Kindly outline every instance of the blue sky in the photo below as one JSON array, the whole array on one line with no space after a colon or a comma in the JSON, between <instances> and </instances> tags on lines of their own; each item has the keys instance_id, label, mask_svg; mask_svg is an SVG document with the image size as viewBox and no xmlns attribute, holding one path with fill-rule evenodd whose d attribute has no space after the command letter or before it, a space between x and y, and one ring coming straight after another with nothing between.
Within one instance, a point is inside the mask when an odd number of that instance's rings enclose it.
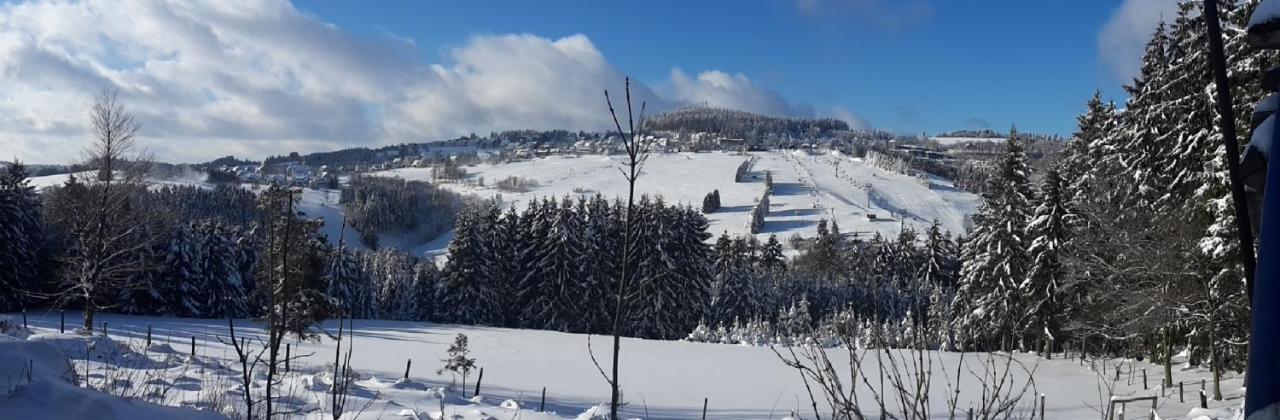
<instances>
[{"instance_id":1,"label":"blue sky","mask_svg":"<svg viewBox=\"0 0 1280 420\"><path fill-rule=\"evenodd\" d=\"M1015 123L1027 130L1065 134L1074 130L1074 118L1095 88L1119 99L1122 78L1099 59L1099 32L1121 5L1118 1L1002 1L868 2L837 2L751 1L733 2L655 1L642 3L493 1L364 3L305 0L297 6L331 23L372 36L391 35L414 39L427 62L441 62L443 52L477 34L528 33L551 38L585 34L607 58L625 72L661 90L673 67L692 73L713 69L742 74L795 102L812 104L820 116L837 106L860 115L877 128L910 133L988 126L1002 131Z\"/></svg>"},{"instance_id":2,"label":"blue sky","mask_svg":"<svg viewBox=\"0 0 1280 420\"><path fill-rule=\"evenodd\" d=\"M82 155L88 136L87 112L97 91L114 90L142 124L141 144L162 161L201 161L227 155L247 157L432 140L509 129L605 130L611 127L600 90L620 90L624 75L634 76L636 95L658 110L703 103L774 115L837 117L856 125L909 134L981 128L1067 134L1094 89L1122 101L1121 84L1136 71L1142 46L1158 18L1174 10L1175 0L974 1L952 0L789 0L611 2L607 1L384 1L252 0L205 2L154 0L0 1L0 157L47 164L73 160Z\"/></svg>"}]
</instances>

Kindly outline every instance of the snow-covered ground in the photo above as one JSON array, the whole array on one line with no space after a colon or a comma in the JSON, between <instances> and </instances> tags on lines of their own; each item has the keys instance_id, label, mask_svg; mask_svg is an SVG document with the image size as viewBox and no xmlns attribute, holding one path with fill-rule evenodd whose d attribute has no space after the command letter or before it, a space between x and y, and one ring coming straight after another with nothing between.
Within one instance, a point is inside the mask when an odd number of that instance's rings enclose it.
<instances>
[{"instance_id":1,"label":"snow-covered ground","mask_svg":"<svg viewBox=\"0 0 1280 420\"><path fill-rule=\"evenodd\" d=\"M193 172L195 171L181 175L162 179L155 179L150 181L152 187L159 187L167 185L193 185L208 188L213 188L213 184L207 182L207 176L202 172ZM70 178L71 174L57 174L30 178L29 184L34 187L38 191L46 188L63 184ZM95 175L93 171L74 173L77 178L82 180Z\"/></svg>"},{"instance_id":2,"label":"snow-covered ground","mask_svg":"<svg viewBox=\"0 0 1280 420\"><path fill-rule=\"evenodd\" d=\"M967 218L975 212L980 200L977 196L957 189L948 181L935 178L924 180L880 169L839 153L811 153L799 151L772 151L747 154L722 152L652 154L646 162L638 186L639 193L663 196L668 203L684 203L700 208L704 196L713 190L720 190L722 209L708 215L711 233L747 234L750 211L763 194L765 171L771 172L775 183L769 215L759 236L762 240L775 233L783 240L792 235L813 236L819 219L835 219L843 232L876 233L893 237L905 226L921 231L937 220L944 229L957 233L964 232ZM580 156L553 156L503 164L486 164L467 167L469 182L441 184L461 193L501 197L504 202L522 208L528 200L542 197L601 193L608 197L625 197L627 185L620 172L623 156L584 155ZM523 192L500 191L492 185L498 181L513 176L536 181L538 186ZM392 176L412 180L431 180L430 168L405 168L374 173L380 176ZM756 158L751 170L752 179L741 183L733 182L736 167L750 157ZM478 184L479 177L484 177L486 187ZM421 246L417 251L430 253L430 249Z\"/></svg>"},{"instance_id":3,"label":"snow-covered ground","mask_svg":"<svg viewBox=\"0 0 1280 420\"><path fill-rule=\"evenodd\" d=\"M367 407L360 418L439 418L439 387L451 383L450 375L437 373L449 344L458 333L469 335L473 357L484 370L480 399L470 399L476 377L468 379L468 390L446 391L446 411L466 419L493 418L549 419L576 418L608 399L608 389L589 357L587 335L409 322L357 320L352 365L361 375L351 407ZM164 402L169 405L197 406L212 401L237 401L235 353L217 339L227 337L226 321L101 315L115 344L97 338L91 351L80 337L57 333L58 313L32 314L29 319L37 335L23 342L0 338L0 354L9 354L3 375L20 376L14 361L32 357L48 358L49 348L60 347L80 372L88 371L90 380L128 380L132 386L151 385L168 389ZM670 419L700 417L704 398L708 401L708 418L781 419L794 413L811 417L807 394L797 372L785 366L769 348L683 342L624 339L621 375L629 418ZM1016 360L1035 370L1036 392L1046 394L1046 419L1097 418L1105 382L1089 363L1073 359L1042 360L1030 354L1015 354ZM303 355L284 382L284 406L310 418L326 418L328 365L333 359L333 342L327 338L315 343L293 343L292 355ZM1159 395L1160 367L1145 362L1096 360L1094 366L1108 365L1108 378L1120 362L1125 373L1115 385L1116 395ZM1196 403L1200 380L1210 376L1203 370L1175 369L1175 380L1186 381L1186 403L1179 402L1175 387L1158 400L1161 418L1184 418ZM0 393L0 418L29 418L19 414L37 412L41 405L69 405L85 397L65 393L71 402L31 395L45 388L21 389L16 393ZM1225 401L1209 401L1212 409L1239 407L1241 379L1230 375L1224 384ZM938 415L945 415L944 381L940 367L933 379L931 406ZM981 389L969 379L964 379L960 406L965 408ZM604 363L609 357L607 337L593 337L597 357ZM962 355L935 352L930 355L953 370ZM262 331L251 321L237 321L237 332L259 337ZM141 344L148 324L153 327L154 345L143 353ZM859 384L858 391L864 406L873 400L867 385ZM132 344L141 354L124 357L117 347ZM829 353L838 368L846 362L843 351L833 350ZM413 359L409 382L401 382L407 359ZM546 392L546 413L536 412L543 387ZM33 340L48 343L53 347L14 347ZM1143 391L1141 369L1146 369L1152 389ZM197 340L196 358L188 356L192 336ZM59 376L60 372L37 374L45 382ZM969 353L964 360L970 363L982 357ZM1144 409L1130 405L1130 417ZM57 360L41 362L42 366L57 366ZM1018 375L1016 382L1026 381L1025 375Z\"/></svg>"}]
</instances>

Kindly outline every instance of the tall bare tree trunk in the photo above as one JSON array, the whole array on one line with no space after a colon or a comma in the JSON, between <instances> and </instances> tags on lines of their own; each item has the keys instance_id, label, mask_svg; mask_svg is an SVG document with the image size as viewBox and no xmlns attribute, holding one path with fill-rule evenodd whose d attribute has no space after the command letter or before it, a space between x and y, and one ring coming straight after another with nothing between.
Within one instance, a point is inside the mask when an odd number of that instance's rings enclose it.
<instances>
[{"instance_id":1,"label":"tall bare tree trunk","mask_svg":"<svg viewBox=\"0 0 1280 420\"><path fill-rule=\"evenodd\" d=\"M605 93L606 102L620 137L624 143L628 157L627 170L623 175L628 182L628 196L623 247L621 276L615 292L615 308L612 326L613 350L611 377L607 378L611 386L610 420L617 420L621 395L619 378L620 344L623 320L626 316L626 296L631 278L630 264L635 212L634 203L636 182L638 178L640 165L643 159L639 138L636 132L629 86L629 77L625 81L625 92L628 115L628 131L624 133L607 91ZM643 118L644 106L642 102L640 117Z\"/></svg>"},{"instance_id":2,"label":"tall bare tree trunk","mask_svg":"<svg viewBox=\"0 0 1280 420\"><path fill-rule=\"evenodd\" d=\"M86 301L83 311L83 316L84 328L86 332L91 332L94 321L95 312L94 305Z\"/></svg>"},{"instance_id":3,"label":"tall bare tree trunk","mask_svg":"<svg viewBox=\"0 0 1280 420\"><path fill-rule=\"evenodd\" d=\"M1172 333L1172 328L1166 327L1163 332L1164 337L1163 352L1163 357L1164 379L1163 384L1166 388L1170 388L1173 386L1172 375L1172 358L1173 352Z\"/></svg>"}]
</instances>

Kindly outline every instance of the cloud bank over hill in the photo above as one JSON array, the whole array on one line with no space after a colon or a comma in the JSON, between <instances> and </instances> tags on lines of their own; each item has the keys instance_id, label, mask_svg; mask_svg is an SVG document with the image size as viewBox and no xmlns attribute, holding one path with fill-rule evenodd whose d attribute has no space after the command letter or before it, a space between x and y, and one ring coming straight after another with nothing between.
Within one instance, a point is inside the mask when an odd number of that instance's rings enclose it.
<instances>
[{"instance_id":1,"label":"cloud bank over hill","mask_svg":"<svg viewBox=\"0 0 1280 420\"><path fill-rule=\"evenodd\" d=\"M423 63L420 47L412 40L393 36L371 37L354 34L282 1L188 2L91 0L71 3L35 2L0 6L0 155L36 162L63 162L75 159L88 142L87 113L94 93L113 88L143 123L141 142L163 160L194 161L227 154L261 156L265 154L436 139L465 134L517 128L603 129L610 125L604 105L603 88L621 94L624 75L587 36L579 34L556 39L527 34L477 35L445 51L443 63ZM673 68L669 81L658 81L674 88L664 97L643 83L633 82L633 96L648 103L651 111L702 103L769 114L813 116L813 106L795 103L739 74L710 69L692 76Z\"/></svg>"}]
</instances>

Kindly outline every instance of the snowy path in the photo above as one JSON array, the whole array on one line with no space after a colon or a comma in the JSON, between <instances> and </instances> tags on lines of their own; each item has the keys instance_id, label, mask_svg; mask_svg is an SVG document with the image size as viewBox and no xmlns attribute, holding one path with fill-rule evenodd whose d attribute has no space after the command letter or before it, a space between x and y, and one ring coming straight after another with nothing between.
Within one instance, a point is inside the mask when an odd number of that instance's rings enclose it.
<instances>
[{"instance_id":1,"label":"snowy path","mask_svg":"<svg viewBox=\"0 0 1280 420\"><path fill-rule=\"evenodd\" d=\"M587 354L587 336L543 331L518 330L408 322L356 320L354 367L360 372L377 377L361 384L384 391L365 417L392 417L402 408L425 410L439 403L426 390L400 389L388 385L403 374L406 359L413 358L412 379L433 386L449 381L447 376L436 374L445 350L456 333L468 334L476 362L485 368L480 408L491 414L503 412L497 405L505 399L515 400L525 407L535 407L542 387L547 389L548 409L570 419L608 398L608 391ZM700 417L703 398L709 398L709 418L779 419L795 411L810 414L806 394L796 372L784 366L768 348L713 344L627 339L623 343L624 360L621 375L629 405L625 410L629 415L656 419ZM1017 354L1017 360L1035 368L1038 391L1047 394L1046 418L1060 419L1097 418L1099 376L1075 360L1040 360L1031 355ZM214 338L225 335L225 321L136 317L102 314L115 339L141 340L148 324L153 325L156 342L170 342L178 354L186 355L190 337L196 336L198 358L230 360L234 355ZM315 372L332 358L332 342L326 339L321 342L295 344L294 354L314 354L293 365L296 371ZM1160 399L1160 412L1165 419L1185 415L1195 401L1198 385L1188 385L1187 403L1177 403L1177 397ZM58 313L31 314L31 324L41 332L57 332ZM1214 406L1238 406L1240 379L1231 378L1223 385L1229 400L1210 403ZM1125 374L1116 386L1120 394L1143 392L1139 376L1131 382ZM941 414L944 390L941 379L935 376L933 408ZM1175 370L1175 377L1198 384L1206 372ZM600 360L608 359L607 338L598 336L593 340ZM1158 384L1159 367L1134 362L1134 369L1147 368L1151 385ZM959 353L933 353L938 360L952 367L960 359ZM238 321L237 328L257 335L261 331L249 321ZM477 409L464 400L449 401L462 411ZM961 399L972 398L977 386L967 382ZM186 397L192 398L215 384L202 383ZM832 351L833 362L839 365L845 361L840 351ZM521 418L550 418L526 411ZM972 353L965 360L976 360Z\"/></svg>"}]
</instances>

